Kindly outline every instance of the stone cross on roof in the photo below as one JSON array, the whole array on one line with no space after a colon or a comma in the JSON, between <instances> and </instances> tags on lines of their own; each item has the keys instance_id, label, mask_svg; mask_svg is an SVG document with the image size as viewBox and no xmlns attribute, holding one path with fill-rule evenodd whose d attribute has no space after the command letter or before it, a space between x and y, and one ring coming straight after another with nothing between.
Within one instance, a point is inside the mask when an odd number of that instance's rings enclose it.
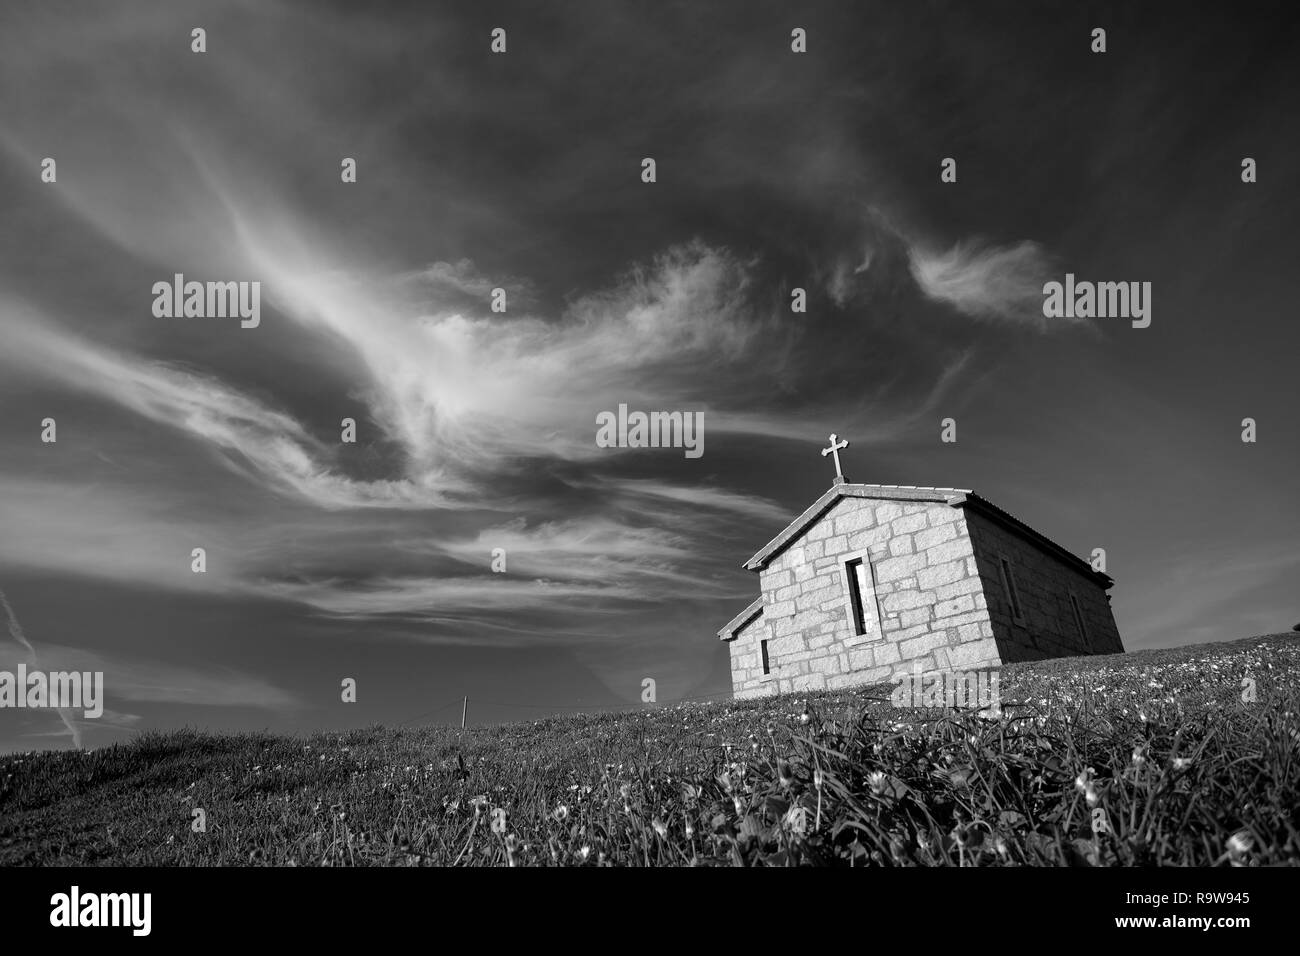
<instances>
[{"instance_id":1,"label":"stone cross on roof","mask_svg":"<svg viewBox=\"0 0 1300 956\"><path fill-rule=\"evenodd\" d=\"M839 484L847 482L841 468L839 457L839 450L848 447L849 443L847 440L837 440L837 435L833 433L829 436L830 447L820 450L823 457L829 454L833 455L836 469L836 475L833 484Z\"/></svg>"}]
</instances>

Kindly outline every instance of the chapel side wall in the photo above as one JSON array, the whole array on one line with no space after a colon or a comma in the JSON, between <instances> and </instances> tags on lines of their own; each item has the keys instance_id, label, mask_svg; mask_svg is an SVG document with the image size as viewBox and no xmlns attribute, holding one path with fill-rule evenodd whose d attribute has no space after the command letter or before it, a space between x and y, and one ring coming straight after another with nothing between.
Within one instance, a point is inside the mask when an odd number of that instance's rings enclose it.
<instances>
[{"instance_id":1,"label":"chapel side wall","mask_svg":"<svg viewBox=\"0 0 1300 956\"><path fill-rule=\"evenodd\" d=\"M1080 655L1123 653L1123 647L1106 590L1087 574L1043 548L987 517L967 510L966 517L1000 652L1005 663ZM1014 566L1017 591L1022 608L1023 624L1015 620L1004 590L998 556L1005 555ZM1077 596L1087 632L1086 640L1078 633L1069 599L1070 590Z\"/></svg>"},{"instance_id":2,"label":"chapel side wall","mask_svg":"<svg viewBox=\"0 0 1300 956\"><path fill-rule=\"evenodd\" d=\"M925 671L997 667L1000 662L963 511L945 503L844 497L760 572L764 619L769 630L769 661L780 693L888 682L896 672L915 661ZM882 631L878 639L863 642L853 634L843 564L846 559L865 550L874 568Z\"/></svg>"},{"instance_id":3,"label":"chapel side wall","mask_svg":"<svg viewBox=\"0 0 1300 956\"><path fill-rule=\"evenodd\" d=\"M763 676L760 641L769 638L769 631L761 613L736 631L733 639L728 642L730 658L733 698L738 699L757 697L777 692L775 682Z\"/></svg>"}]
</instances>

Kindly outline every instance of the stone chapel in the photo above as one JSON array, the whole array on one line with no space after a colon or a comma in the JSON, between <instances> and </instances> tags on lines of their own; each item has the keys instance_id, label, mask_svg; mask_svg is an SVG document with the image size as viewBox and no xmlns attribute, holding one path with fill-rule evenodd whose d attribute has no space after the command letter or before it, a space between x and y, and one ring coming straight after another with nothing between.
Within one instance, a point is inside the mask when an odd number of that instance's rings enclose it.
<instances>
[{"instance_id":1,"label":"stone chapel","mask_svg":"<svg viewBox=\"0 0 1300 956\"><path fill-rule=\"evenodd\" d=\"M848 483L839 468L839 450L848 443L833 436L823 455L835 454L836 476L832 487L743 565L758 574L760 595L717 633L729 647L734 697L742 698L795 691L889 682L895 673L919 665L922 672L983 670L1022 660L1124 652L1108 597L1112 578L970 490Z\"/></svg>"}]
</instances>

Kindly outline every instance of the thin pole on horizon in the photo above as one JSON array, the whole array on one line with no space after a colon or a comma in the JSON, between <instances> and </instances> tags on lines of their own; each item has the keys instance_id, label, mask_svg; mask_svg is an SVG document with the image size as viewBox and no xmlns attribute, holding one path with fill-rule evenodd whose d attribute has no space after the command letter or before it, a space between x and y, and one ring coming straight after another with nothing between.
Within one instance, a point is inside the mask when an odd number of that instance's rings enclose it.
<instances>
[{"instance_id":1,"label":"thin pole on horizon","mask_svg":"<svg viewBox=\"0 0 1300 956\"><path fill-rule=\"evenodd\" d=\"M467 704L468 698L466 694L463 698L461 730L465 729L466 723Z\"/></svg>"}]
</instances>

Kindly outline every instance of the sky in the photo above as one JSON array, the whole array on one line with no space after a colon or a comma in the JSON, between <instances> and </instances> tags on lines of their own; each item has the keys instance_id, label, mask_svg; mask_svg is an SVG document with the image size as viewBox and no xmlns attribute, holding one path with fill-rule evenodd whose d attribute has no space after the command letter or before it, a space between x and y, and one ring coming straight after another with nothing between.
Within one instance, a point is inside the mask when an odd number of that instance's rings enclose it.
<instances>
[{"instance_id":1,"label":"sky","mask_svg":"<svg viewBox=\"0 0 1300 956\"><path fill-rule=\"evenodd\" d=\"M1300 620L1297 402L1295 33L1282 4L874 3L143 3L7 5L0 17L0 582L6 605L0 665L104 672L104 716L0 709L0 751L112 745L150 728L303 731L457 720L465 696L471 725L581 711L640 708L644 678L655 680L657 704L729 696L728 651L715 632L759 593L743 563L830 485L829 433L851 441L840 457L850 482L971 488L1081 556L1105 548L1117 624L1129 651L1287 631ZM1043 317L1043 285L1069 272L1084 280L1151 282L1151 323ZM261 282L261 320L155 317L153 285L185 279ZM705 449L599 447L596 416L619 408L703 413ZM940 442L942 419L957 421L957 442ZM1106 28L1106 53L1091 52L1093 28ZM1257 182L1242 183L1242 158L1256 160ZM339 440L345 417L357 421L356 443ZM956 183L940 180L943 158L956 159ZM791 311L792 289L806 290L807 312ZM192 28L206 30L206 53L192 52ZM506 52L490 51L493 28L506 30ZM791 51L793 29L806 30L807 53ZM1245 417L1257 421L1257 442L1241 441ZM506 289L506 313L491 311L494 288ZM43 419L56 420L57 442L41 441ZM343 158L356 160L356 182L342 182Z\"/></svg>"}]
</instances>

